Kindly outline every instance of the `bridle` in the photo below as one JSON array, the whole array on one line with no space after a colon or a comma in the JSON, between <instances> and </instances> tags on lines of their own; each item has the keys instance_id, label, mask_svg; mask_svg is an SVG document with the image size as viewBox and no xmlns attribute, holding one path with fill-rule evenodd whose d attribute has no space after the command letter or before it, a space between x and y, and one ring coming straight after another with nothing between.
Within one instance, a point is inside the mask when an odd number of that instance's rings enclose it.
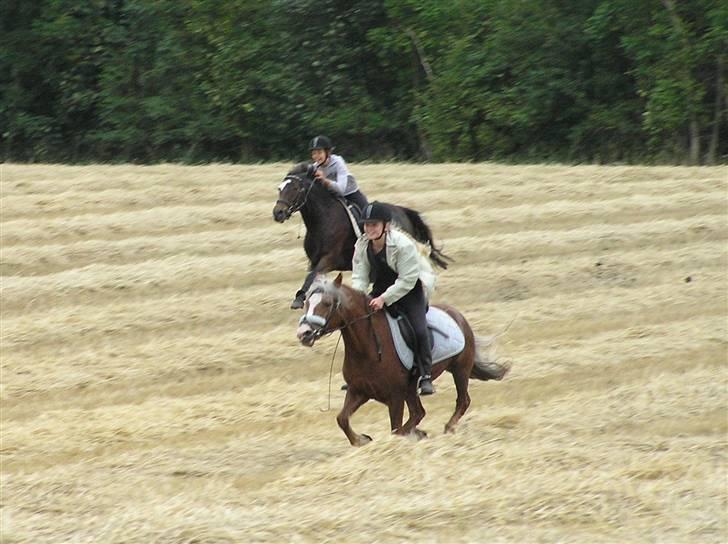
<instances>
[{"instance_id":1,"label":"bridle","mask_svg":"<svg viewBox=\"0 0 728 544\"><path fill-rule=\"evenodd\" d=\"M289 180L298 182L298 188L292 202L281 198L280 198L275 202L282 204L286 207L285 213L287 218L290 218L292 214L300 210L306 203L311 190L313 188L314 182L310 182L306 187L306 180L305 180L299 176L292 174L288 174L283 181ZM303 193L303 198L300 197Z\"/></svg>"},{"instance_id":2,"label":"bridle","mask_svg":"<svg viewBox=\"0 0 728 544\"><path fill-rule=\"evenodd\" d=\"M370 311L362 315L352 319L337 327L332 328L328 328L330 322L335 313L339 310L341 303L337 295L336 302L329 311L326 318L316 315L312 315L304 314L299 321L299 326L305 324L311 327L313 336L317 340L322 337L344 329L356 322L366 319L371 319L371 317L377 311ZM377 345L378 352L381 359L381 344L374 328L372 327ZM309 296L318 293L324 293L324 288L318 288L308 294Z\"/></svg>"},{"instance_id":3,"label":"bridle","mask_svg":"<svg viewBox=\"0 0 728 544\"><path fill-rule=\"evenodd\" d=\"M325 318L317 315L310 315L307 313L302 316L299 321L299 325L308 325L312 330L315 339L318 339L325 335L331 334L348 326L348 324L344 325L344 326L327 330L327 328L332 318L341 306L340 298L336 295L335 299L335 303L331 308ZM306 298L318 293L324 293L324 288L317 288L308 294Z\"/></svg>"}]
</instances>

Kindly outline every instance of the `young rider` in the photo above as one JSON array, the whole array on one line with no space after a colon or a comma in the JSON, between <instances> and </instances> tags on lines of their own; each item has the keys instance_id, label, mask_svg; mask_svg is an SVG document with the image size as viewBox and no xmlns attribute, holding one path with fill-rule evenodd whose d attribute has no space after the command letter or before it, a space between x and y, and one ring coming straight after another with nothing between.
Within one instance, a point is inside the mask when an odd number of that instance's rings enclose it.
<instances>
[{"instance_id":1,"label":"young rider","mask_svg":"<svg viewBox=\"0 0 728 544\"><path fill-rule=\"evenodd\" d=\"M432 357L427 329L426 316L428 304L422 278L426 278L426 271L421 263L418 249L414 241L404 233L390 228L391 214L388 208L376 201L366 207L363 215L364 233L355 244L352 275L352 287L365 293L370 283L373 284L369 305L372 310L380 310L385 306L393 306L408 318L416 337L416 358L420 372L419 387L419 395L429 395L434 393L431 377Z\"/></svg>"},{"instance_id":2,"label":"young rider","mask_svg":"<svg viewBox=\"0 0 728 544\"><path fill-rule=\"evenodd\" d=\"M366 209L368 202L364 194L360 191L355 178L349 171L343 157L332 153L334 147L328 137L321 135L313 138L309 145L312 160L317 167L315 177L327 188L345 198L348 202L356 204L362 210Z\"/></svg>"}]
</instances>

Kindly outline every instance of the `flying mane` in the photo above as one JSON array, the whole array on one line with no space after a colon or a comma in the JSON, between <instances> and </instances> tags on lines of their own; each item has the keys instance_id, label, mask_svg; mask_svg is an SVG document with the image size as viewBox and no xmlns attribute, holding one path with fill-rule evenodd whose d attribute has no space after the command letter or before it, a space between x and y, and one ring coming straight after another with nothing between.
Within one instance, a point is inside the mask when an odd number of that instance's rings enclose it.
<instances>
[{"instance_id":1,"label":"flying mane","mask_svg":"<svg viewBox=\"0 0 728 544\"><path fill-rule=\"evenodd\" d=\"M307 293L307 298L313 293L318 291L331 296L340 301L341 304L346 307L349 303L353 301L352 299L366 297L366 295L357 291L351 287L343 283L339 286L336 285L335 281L329 278L324 274L318 274L314 280Z\"/></svg>"}]
</instances>

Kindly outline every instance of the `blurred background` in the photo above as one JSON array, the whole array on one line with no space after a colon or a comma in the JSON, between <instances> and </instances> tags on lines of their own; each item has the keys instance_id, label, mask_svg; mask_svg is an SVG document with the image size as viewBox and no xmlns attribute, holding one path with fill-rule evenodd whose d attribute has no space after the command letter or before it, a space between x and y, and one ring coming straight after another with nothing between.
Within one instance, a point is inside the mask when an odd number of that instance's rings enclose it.
<instances>
[{"instance_id":1,"label":"blurred background","mask_svg":"<svg viewBox=\"0 0 728 544\"><path fill-rule=\"evenodd\" d=\"M718 0L548 0L530 1L508 0L291 0L287 1L229 0L4 0L0 5L0 160L23 162L259 162L306 157L306 141L317 132L331 136L341 153L351 160L388 160L711 164L725 162L728 156L726 70L728 46L728 4Z\"/></svg>"}]
</instances>

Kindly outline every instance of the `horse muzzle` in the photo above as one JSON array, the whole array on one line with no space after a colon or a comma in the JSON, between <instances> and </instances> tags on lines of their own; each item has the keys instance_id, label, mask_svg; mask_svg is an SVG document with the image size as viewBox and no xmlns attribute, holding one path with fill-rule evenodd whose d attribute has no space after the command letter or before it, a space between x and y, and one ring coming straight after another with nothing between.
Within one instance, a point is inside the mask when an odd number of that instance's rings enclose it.
<instances>
[{"instance_id":1,"label":"horse muzzle","mask_svg":"<svg viewBox=\"0 0 728 544\"><path fill-rule=\"evenodd\" d=\"M273 219L277 222L282 223L286 221L291 215L287 213L287 209L284 205L276 204L273 209Z\"/></svg>"},{"instance_id":2,"label":"horse muzzle","mask_svg":"<svg viewBox=\"0 0 728 544\"><path fill-rule=\"evenodd\" d=\"M312 347L319 336L316 331L307 324L303 324L299 326L296 334L298 339L301 344L307 347Z\"/></svg>"},{"instance_id":3,"label":"horse muzzle","mask_svg":"<svg viewBox=\"0 0 728 544\"><path fill-rule=\"evenodd\" d=\"M327 320L320 316L314 315L303 315L299 321L299 326L297 330L297 336L300 342L307 347L311 347L317 339L321 337L327 324Z\"/></svg>"}]
</instances>

